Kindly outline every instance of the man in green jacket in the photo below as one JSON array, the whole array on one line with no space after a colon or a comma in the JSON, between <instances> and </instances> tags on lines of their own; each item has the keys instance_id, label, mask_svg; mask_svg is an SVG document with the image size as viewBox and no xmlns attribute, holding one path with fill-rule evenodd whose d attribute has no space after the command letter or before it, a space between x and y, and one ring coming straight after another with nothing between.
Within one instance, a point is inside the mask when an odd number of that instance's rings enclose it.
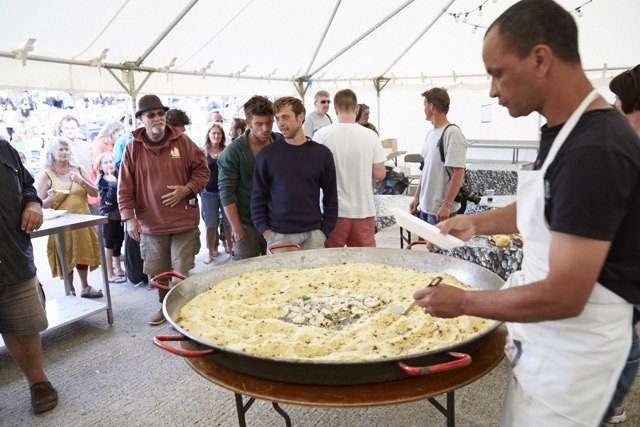
<instances>
[{"instance_id":1,"label":"man in green jacket","mask_svg":"<svg viewBox=\"0 0 640 427\"><path fill-rule=\"evenodd\" d=\"M247 127L245 133L234 140L218 157L219 179L219 192L221 201L232 227L233 235L233 247L232 260L240 260L266 254L266 241L254 226L251 218L250 205L255 159L259 150L271 142L281 138L280 134L272 132L274 115L272 104L265 96L253 96L244 105Z\"/></svg>"}]
</instances>

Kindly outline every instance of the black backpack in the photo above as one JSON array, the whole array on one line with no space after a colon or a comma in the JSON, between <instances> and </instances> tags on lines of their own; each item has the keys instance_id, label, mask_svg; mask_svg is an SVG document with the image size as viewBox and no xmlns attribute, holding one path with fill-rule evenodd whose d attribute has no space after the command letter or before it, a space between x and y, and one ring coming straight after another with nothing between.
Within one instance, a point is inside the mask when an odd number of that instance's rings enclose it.
<instances>
[{"instance_id":1,"label":"black backpack","mask_svg":"<svg viewBox=\"0 0 640 427\"><path fill-rule=\"evenodd\" d=\"M465 170L465 174L458 193L454 199L454 201L459 202L461 206L457 213L460 214L464 214L466 210L468 200L471 200L477 204L480 201L478 196L473 191L469 185L466 175L466 168ZM440 138L437 143L437 147L439 148L440 156L442 163L445 164L444 141L444 137L447 129L451 126L459 127L454 124L449 124L444 129ZM451 172L445 165L445 169L450 179L451 179Z\"/></svg>"}]
</instances>

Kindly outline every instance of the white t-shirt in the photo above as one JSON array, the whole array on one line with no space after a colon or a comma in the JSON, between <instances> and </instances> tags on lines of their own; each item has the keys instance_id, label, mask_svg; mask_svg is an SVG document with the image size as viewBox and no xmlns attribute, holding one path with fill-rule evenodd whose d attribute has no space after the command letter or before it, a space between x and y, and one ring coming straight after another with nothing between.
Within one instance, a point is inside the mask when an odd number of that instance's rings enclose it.
<instances>
[{"instance_id":1,"label":"white t-shirt","mask_svg":"<svg viewBox=\"0 0 640 427\"><path fill-rule=\"evenodd\" d=\"M436 215L446 196L450 180L445 167L466 168L466 160L467 141L458 126L450 126L447 130L443 141L444 145L445 163L442 162L437 144L445 127L440 128L434 128L425 136L425 143L421 153L425 163L421 176L421 189L419 199L420 210L431 215ZM451 213L456 212L460 207L460 203L452 202Z\"/></svg>"},{"instance_id":2,"label":"white t-shirt","mask_svg":"<svg viewBox=\"0 0 640 427\"><path fill-rule=\"evenodd\" d=\"M373 165L386 161L386 155L376 133L356 123L336 123L318 130L315 134L313 140L328 147L333 154L336 169L338 193L338 217L349 218L355 219L375 216L376 210L373 195Z\"/></svg>"}]
</instances>

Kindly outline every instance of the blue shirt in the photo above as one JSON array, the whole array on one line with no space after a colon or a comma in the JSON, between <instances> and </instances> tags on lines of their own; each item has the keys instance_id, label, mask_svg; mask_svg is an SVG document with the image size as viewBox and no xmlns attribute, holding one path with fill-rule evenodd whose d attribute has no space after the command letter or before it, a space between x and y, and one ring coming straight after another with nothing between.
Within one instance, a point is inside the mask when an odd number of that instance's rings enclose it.
<instances>
[{"instance_id":1,"label":"blue shirt","mask_svg":"<svg viewBox=\"0 0 640 427\"><path fill-rule=\"evenodd\" d=\"M251 214L256 229L261 233L269 229L279 233L300 233L320 229L327 237L337 224L338 210L337 185L335 167L332 153L327 147L309 139L302 145L290 145L282 138L261 149L256 158L251 199ZM322 200L323 210L320 209L320 190L322 190Z\"/></svg>"}]
</instances>

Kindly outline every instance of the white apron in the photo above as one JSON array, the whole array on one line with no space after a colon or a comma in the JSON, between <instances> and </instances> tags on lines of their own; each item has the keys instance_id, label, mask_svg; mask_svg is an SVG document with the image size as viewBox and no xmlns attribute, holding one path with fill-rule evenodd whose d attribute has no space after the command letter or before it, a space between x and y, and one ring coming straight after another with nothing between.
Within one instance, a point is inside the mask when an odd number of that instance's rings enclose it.
<instances>
[{"instance_id":1,"label":"white apron","mask_svg":"<svg viewBox=\"0 0 640 427\"><path fill-rule=\"evenodd\" d=\"M597 282L585 308L579 316L562 320L533 323L507 323L509 334L505 351L512 365L500 426L510 427L536 426L599 426L613 395L619 376L625 364L631 343L632 305ZM504 287L513 287L542 280L548 275L551 235L544 216L544 176L548 167L586 108L599 95L594 88L563 127L554 142L540 171L519 171L517 197L517 224L526 244L521 271L514 273Z\"/></svg>"}]
</instances>

